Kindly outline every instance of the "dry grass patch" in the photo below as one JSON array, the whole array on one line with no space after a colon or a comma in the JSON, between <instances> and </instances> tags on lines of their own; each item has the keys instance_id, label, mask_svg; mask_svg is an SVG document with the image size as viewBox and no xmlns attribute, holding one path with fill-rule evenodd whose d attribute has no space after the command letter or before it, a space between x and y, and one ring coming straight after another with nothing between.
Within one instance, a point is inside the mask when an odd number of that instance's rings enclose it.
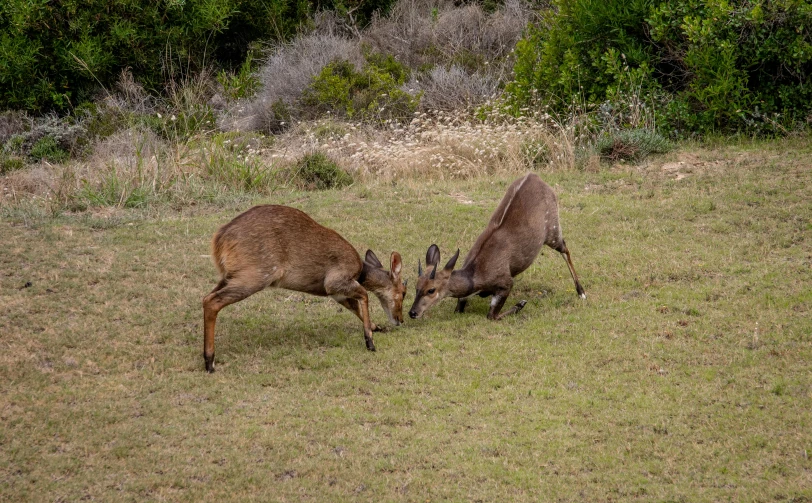
<instances>
[{"instance_id":1,"label":"dry grass patch","mask_svg":"<svg viewBox=\"0 0 812 503\"><path fill-rule=\"evenodd\" d=\"M481 120L466 112L451 112L435 111L431 113L417 113L407 125L391 124L385 128L374 128L358 123L347 123L329 120L301 124L290 132L280 137L275 145L264 153L269 159L290 161L298 157L300 153L318 149L324 151L352 174L367 182L401 180L422 180L428 177L437 180L467 179L488 176L520 173L537 165L545 169L564 170L575 169L579 161L579 141L576 124L561 124L548 117L514 119L497 115Z\"/></svg>"}]
</instances>

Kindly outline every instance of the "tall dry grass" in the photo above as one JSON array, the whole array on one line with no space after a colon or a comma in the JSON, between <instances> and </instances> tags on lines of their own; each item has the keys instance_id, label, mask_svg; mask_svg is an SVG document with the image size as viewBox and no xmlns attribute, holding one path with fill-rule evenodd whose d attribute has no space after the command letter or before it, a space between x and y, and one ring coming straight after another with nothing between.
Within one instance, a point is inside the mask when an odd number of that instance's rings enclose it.
<instances>
[{"instance_id":1,"label":"tall dry grass","mask_svg":"<svg viewBox=\"0 0 812 503\"><path fill-rule=\"evenodd\" d=\"M581 149L586 139L579 134L581 117L573 117L563 122L543 113L517 118L495 111L483 118L477 118L470 111L460 110L449 112L437 110L430 112L420 112L406 125L390 123L388 128L374 128L366 124L325 120L303 123L279 137L273 147L267 149L260 155L272 162L290 163L304 152L322 151L357 179L370 183L396 180L465 179L507 173L520 173L529 169L552 170L575 169L581 161Z\"/></svg>"}]
</instances>

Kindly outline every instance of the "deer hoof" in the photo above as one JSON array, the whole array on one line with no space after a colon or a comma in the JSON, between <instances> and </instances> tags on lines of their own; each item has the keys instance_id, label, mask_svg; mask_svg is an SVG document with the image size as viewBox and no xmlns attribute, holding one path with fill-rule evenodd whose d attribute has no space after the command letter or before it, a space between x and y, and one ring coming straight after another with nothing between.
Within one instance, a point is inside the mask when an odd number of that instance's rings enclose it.
<instances>
[{"instance_id":1,"label":"deer hoof","mask_svg":"<svg viewBox=\"0 0 812 503\"><path fill-rule=\"evenodd\" d=\"M522 309L524 308L527 303L527 301L526 300L522 300L516 304L517 312Z\"/></svg>"},{"instance_id":2,"label":"deer hoof","mask_svg":"<svg viewBox=\"0 0 812 503\"><path fill-rule=\"evenodd\" d=\"M584 300L587 298L586 294L582 292L582 293L579 294L579 297Z\"/></svg>"},{"instance_id":3,"label":"deer hoof","mask_svg":"<svg viewBox=\"0 0 812 503\"><path fill-rule=\"evenodd\" d=\"M206 372L209 373L215 373L214 358L213 354L210 358L205 356L204 355Z\"/></svg>"}]
</instances>

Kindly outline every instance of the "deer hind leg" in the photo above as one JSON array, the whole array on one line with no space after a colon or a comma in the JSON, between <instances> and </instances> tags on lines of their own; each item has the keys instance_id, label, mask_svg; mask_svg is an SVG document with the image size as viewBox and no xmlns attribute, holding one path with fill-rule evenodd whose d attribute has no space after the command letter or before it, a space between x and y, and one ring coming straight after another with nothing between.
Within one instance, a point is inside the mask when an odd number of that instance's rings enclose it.
<instances>
[{"instance_id":1,"label":"deer hind leg","mask_svg":"<svg viewBox=\"0 0 812 503\"><path fill-rule=\"evenodd\" d=\"M562 238L559 244L553 248L559 251L567 263L569 270L574 281L577 293L581 299L586 299L585 291L580 283L576 272L573 265L571 257L570 252L567 247L565 242Z\"/></svg>"},{"instance_id":2,"label":"deer hind leg","mask_svg":"<svg viewBox=\"0 0 812 503\"><path fill-rule=\"evenodd\" d=\"M220 310L229 305L240 301L265 288L269 283L263 280L260 274L245 274L226 279L222 279L214 289L203 299L204 321L204 359L206 371L210 373L214 372L214 340L216 319Z\"/></svg>"},{"instance_id":3,"label":"deer hind leg","mask_svg":"<svg viewBox=\"0 0 812 503\"><path fill-rule=\"evenodd\" d=\"M335 279L327 278L325 282L325 289L327 294L335 298L345 297L348 301L355 301L357 304L357 310L350 307L347 308L356 313L363 323L363 327L365 343L368 350L372 351L376 351L372 335L372 330L373 326L369 314L369 304L367 292L358 282L353 279L348 279L337 278Z\"/></svg>"},{"instance_id":4,"label":"deer hind leg","mask_svg":"<svg viewBox=\"0 0 812 503\"><path fill-rule=\"evenodd\" d=\"M350 311L354 314L363 322L363 318L360 310L360 306L357 300L355 299L340 297L334 299L338 303ZM372 332L379 332L384 331L383 328L378 326L374 323L370 322Z\"/></svg>"}]
</instances>

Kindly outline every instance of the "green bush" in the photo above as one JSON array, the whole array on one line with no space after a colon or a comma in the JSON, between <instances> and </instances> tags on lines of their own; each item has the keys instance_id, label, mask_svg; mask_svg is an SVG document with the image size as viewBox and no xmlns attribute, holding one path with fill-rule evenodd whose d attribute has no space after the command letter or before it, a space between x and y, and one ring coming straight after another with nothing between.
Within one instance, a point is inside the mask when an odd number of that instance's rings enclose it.
<instances>
[{"instance_id":1,"label":"green bush","mask_svg":"<svg viewBox=\"0 0 812 503\"><path fill-rule=\"evenodd\" d=\"M332 9L363 25L371 18L373 12L388 9L393 0L209 0L172 0L158 1L120 0L67 0L58 2L19 0L4 0L0 5L0 109L11 108L41 112L67 110L93 98L100 86L111 88L122 70L128 67L149 92L163 91L167 82L210 66L240 71L240 66L246 59L252 43L284 40L294 35L316 10ZM249 83L243 78L238 93L248 92Z\"/></svg>"},{"instance_id":2,"label":"green bush","mask_svg":"<svg viewBox=\"0 0 812 503\"><path fill-rule=\"evenodd\" d=\"M306 190L322 190L334 188L341 188L352 184L353 180L352 176L340 167L322 152L315 152L304 156L299 160L293 168L293 181Z\"/></svg>"},{"instance_id":3,"label":"green bush","mask_svg":"<svg viewBox=\"0 0 812 503\"><path fill-rule=\"evenodd\" d=\"M555 0L553 8L543 11L542 22L529 31L516 47L515 81L507 87L514 110L540 98L560 110L575 102L598 103L608 100L634 83L642 94L663 93L670 97L669 103L659 108L658 113L676 132L745 131L760 133L779 131L805 121L812 111L812 89L808 82L812 74L812 0L731 2L712 0L653 1L649 0Z\"/></svg>"},{"instance_id":4,"label":"green bush","mask_svg":"<svg viewBox=\"0 0 812 503\"><path fill-rule=\"evenodd\" d=\"M222 87L226 98L230 100L238 100L253 97L260 86L260 82L256 74L256 68L254 55L253 51L249 51L245 60L235 72L229 72L225 70L221 70L217 75L216 80Z\"/></svg>"},{"instance_id":5,"label":"green bush","mask_svg":"<svg viewBox=\"0 0 812 503\"><path fill-rule=\"evenodd\" d=\"M45 136L34 143L29 154L29 156L32 160L37 161L44 159L50 162L58 163L66 161L69 156L67 152L60 147L56 140L50 136Z\"/></svg>"},{"instance_id":6,"label":"green bush","mask_svg":"<svg viewBox=\"0 0 812 503\"><path fill-rule=\"evenodd\" d=\"M200 157L205 166L205 170L208 177L232 189L244 191L255 191L272 190L276 183L276 170L274 166L267 166L262 159L250 154L264 146L267 141L264 137L251 135L243 136L233 133L224 133L215 135L200 145L207 153Z\"/></svg>"},{"instance_id":7,"label":"green bush","mask_svg":"<svg viewBox=\"0 0 812 503\"><path fill-rule=\"evenodd\" d=\"M414 97L399 88L409 77L409 70L389 56L377 55L367 55L367 63L361 71L357 71L352 63L345 61L337 61L325 66L303 93L301 101L312 116L319 116L327 112L349 118L356 118L368 121L396 120L401 121L411 117L419 102L419 97Z\"/></svg>"},{"instance_id":8,"label":"green bush","mask_svg":"<svg viewBox=\"0 0 812 503\"><path fill-rule=\"evenodd\" d=\"M292 34L309 12L307 3L300 0L170 0L158 2L145 2L134 0L69 0L61 2L30 2L26 0L6 0L0 4L0 108L21 108L35 111L62 110L91 99L100 84L110 88L123 68L129 67L149 91L163 90L164 83L182 73L195 72L211 62L211 53L219 55L221 66L244 60L250 40L283 38Z\"/></svg>"},{"instance_id":9,"label":"green bush","mask_svg":"<svg viewBox=\"0 0 812 503\"><path fill-rule=\"evenodd\" d=\"M7 155L0 152L0 175L4 175L16 170L22 169L25 165L25 159L12 155Z\"/></svg>"}]
</instances>

